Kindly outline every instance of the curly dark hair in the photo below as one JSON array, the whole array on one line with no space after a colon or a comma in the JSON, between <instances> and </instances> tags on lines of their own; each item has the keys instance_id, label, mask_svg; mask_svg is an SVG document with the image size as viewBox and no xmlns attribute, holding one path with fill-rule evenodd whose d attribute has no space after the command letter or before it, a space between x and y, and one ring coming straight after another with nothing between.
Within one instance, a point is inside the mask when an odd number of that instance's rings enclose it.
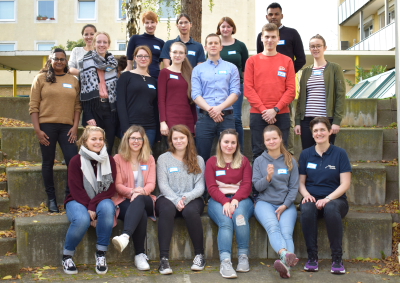
<instances>
[{"instance_id":1,"label":"curly dark hair","mask_svg":"<svg viewBox=\"0 0 400 283\"><path fill-rule=\"evenodd\" d=\"M55 48L51 53L47 62L46 63L45 67L40 70L39 73L46 73L46 82L55 83L56 83L56 76L54 72L54 70L51 64L52 59L51 58L55 52L60 52L64 53L65 57L66 60L67 56L66 53L63 49L59 48ZM67 73L69 69L67 64L65 68L64 67L64 72Z\"/></svg>"}]
</instances>

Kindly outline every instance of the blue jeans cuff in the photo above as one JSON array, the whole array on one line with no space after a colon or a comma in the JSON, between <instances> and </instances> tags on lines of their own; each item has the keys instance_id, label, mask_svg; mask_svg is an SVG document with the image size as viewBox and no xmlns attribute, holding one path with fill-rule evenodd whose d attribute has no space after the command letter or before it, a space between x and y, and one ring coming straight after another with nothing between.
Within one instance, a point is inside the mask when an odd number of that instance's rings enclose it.
<instances>
[{"instance_id":1,"label":"blue jeans cuff","mask_svg":"<svg viewBox=\"0 0 400 283\"><path fill-rule=\"evenodd\" d=\"M107 251L108 250L108 246L107 246L96 244L96 249L100 251Z\"/></svg>"},{"instance_id":2,"label":"blue jeans cuff","mask_svg":"<svg viewBox=\"0 0 400 283\"><path fill-rule=\"evenodd\" d=\"M63 255L75 256L74 255L75 251L71 251L66 249L63 250Z\"/></svg>"},{"instance_id":3,"label":"blue jeans cuff","mask_svg":"<svg viewBox=\"0 0 400 283\"><path fill-rule=\"evenodd\" d=\"M220 255L220 260L221 262L226 259L232 260L231 259L231 254L227 252L221 252Z\"/></svg>"}]
</instances>

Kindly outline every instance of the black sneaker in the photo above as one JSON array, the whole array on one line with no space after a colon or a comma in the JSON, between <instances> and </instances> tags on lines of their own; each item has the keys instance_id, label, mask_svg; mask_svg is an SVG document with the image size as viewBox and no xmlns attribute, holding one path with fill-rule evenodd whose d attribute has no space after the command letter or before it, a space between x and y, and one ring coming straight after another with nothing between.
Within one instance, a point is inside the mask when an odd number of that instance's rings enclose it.
<instances>
[{"instance_id":1,"label":"black sneaker","mask_svg":"<svg viewBox=\"0 0 400 283\"><path fill-rule=\"evenodd\" d=\"M199 271L204 270L206 262L203 254L199 254L197 255L196 255L193 261L193 265L191 266L191 270L195 271Z\"/></svg>"},{"instance_id":2,"label":"black sneaker","mask_svg":"<svg viewBox=\"0 0 400 283\"><path fill-rule=\"evenodd\" d=\"M64 256L62 260L62 264L64 272L65 273L70 275L77 274L78 272L78 271L75 264L74 263L71 256Z\"/></svg>"},{"instance_id":3,"label":"black sneaker","mask_svg":"<svg viewBox=\"0 0 400 283\"><path fill-rule=\"evenodd\" d=\"M172 270L169 264L169 262L168 258L164 257L162 257L160 261L160 263L159 270L160 274L166 275L168 274L172 274Z\"/></svg>"},{"instance_id":4,"label":"black sneaker","mask_svg":"<svg viewBox=\"0 0 400 283\"><path fill-rule=\"evenodd\" d=\"M97 274L106 274L108 270L108 267L106 261L106 252L104 251L97 251L95 255L96 261L96 267L95 269Z\"/></svg>"}]
</instances>

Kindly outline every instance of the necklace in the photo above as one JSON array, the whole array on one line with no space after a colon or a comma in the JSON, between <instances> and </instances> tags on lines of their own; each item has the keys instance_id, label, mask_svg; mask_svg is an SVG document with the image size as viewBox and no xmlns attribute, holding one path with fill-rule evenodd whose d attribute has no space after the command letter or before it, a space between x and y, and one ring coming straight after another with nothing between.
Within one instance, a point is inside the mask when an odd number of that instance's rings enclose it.
<instances>
[{"instance_id":1,"label":"necklace","mask_svg":"<svg viewBox=\"0 0 400 283\"><path fill-rule=\"evenodd\" d=\"M142 77L144 81L146 81L145 76L140 74Z\"/></svg>"}]
</instances>

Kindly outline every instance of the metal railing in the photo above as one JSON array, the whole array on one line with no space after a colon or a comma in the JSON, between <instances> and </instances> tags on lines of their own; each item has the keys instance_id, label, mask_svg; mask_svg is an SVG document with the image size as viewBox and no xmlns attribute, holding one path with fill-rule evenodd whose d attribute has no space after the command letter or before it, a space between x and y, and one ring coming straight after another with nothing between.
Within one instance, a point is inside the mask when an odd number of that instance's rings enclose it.
<instances>
[{"instance_id":1,"label":"metal railing","mask_svg":"<svg viewBox=\"0 0 400 283\"><path fill-rule=\"evenodd\" d=\"M375 51L381 51L379 50L387 51L395 48L395 21L394 21L366 38L353 46L347 49L348 50Z\"/></svg>"}]
</instances>

